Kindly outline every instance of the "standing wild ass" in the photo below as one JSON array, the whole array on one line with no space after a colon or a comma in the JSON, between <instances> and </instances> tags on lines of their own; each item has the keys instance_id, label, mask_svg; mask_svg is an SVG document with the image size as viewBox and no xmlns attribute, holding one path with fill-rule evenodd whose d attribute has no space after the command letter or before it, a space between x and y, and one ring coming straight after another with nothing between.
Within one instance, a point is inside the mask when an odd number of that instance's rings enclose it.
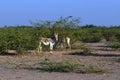
<instances>
[{"instance_id":1,"label":"standing wild ass","mask_svg":"<svg viewBox=\"0 0 120 80\"><path fill-rule=\"evenodd\" d=\"M40 53L42 50L42 44L46 45L47 47L48 45L51 52L53 49L54 44L58 41L58 33L55 33L53 37L51 38L42 38L44 37L40 38L38 49L38 53Z\"/></svg>"}]
</instances>

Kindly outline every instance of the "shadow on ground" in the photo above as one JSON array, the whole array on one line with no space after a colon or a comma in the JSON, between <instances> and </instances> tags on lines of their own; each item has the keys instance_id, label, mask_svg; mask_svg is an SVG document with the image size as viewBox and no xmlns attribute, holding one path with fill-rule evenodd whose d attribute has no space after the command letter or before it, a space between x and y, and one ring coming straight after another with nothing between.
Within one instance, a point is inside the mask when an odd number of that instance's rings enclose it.
<instances>
[{"instance_id":1,"label":"shadow on ground","mask_svg":"<svg viewBox=\"0 0 120 80\"><path fill-rule=\"evenodd\" d=\"M78 52L72 52L74 53L70 53L70 55L74 55L85 56L90 56L103 57L120 57L120 54L113 54L115 53L109 54L102 54L94 53L90 53Z\"/></svg>"},{"instance_id":2,"label":"shadow on ground","mask_svg":"<svg viewBox=\"0 0 120 80\"><path fill-rule=\"evenodd\" d=\"M0 54L2 56L16 56L18 54L15 53L3 52Z\"/></svg>"}]
</instances>

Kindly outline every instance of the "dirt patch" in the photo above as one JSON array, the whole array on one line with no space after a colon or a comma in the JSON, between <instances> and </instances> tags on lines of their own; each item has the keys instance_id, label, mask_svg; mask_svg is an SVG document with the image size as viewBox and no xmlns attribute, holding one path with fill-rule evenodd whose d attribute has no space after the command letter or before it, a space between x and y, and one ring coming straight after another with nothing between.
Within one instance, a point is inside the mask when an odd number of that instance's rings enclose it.
<instances>
[{"instance_id":1,"label":"dirt patch","mask_svg":"<svg viewBox=\"0 0 120 80\"><path fill-rule=\"evenodd\" d=\"M103 42L102 44L98 43L100 44L91 43L93 44L86 44L91 46L90 47L94 49L94 53L92 54L82 54L81 55L80 50L71 50L57 51L53 51L53 53L51 54L48 52L44 52L44 54L42 57L39 55L32 54L30 53L26 55L21 56L13 55L1 55L0 58L0 80L120 80L120 52L118 51L102 50L105 48L100 46L104 46ZM58 72L47 72L41 71L38 69L35 70L31 69L27 69L27 67L38 67L40 62L44 60L44 59L48 59L51 61L55 62L59 62L63 59L73 60L71 61L79 60L81 64L90 65L96 65L100 66L100 67L108 70L108 72L100 74L92 73L84 73L86 74L81 73L69 72L70 73ZM72 55L67 53L76 53L78 54Z\"/></svg>"}]
</instances>

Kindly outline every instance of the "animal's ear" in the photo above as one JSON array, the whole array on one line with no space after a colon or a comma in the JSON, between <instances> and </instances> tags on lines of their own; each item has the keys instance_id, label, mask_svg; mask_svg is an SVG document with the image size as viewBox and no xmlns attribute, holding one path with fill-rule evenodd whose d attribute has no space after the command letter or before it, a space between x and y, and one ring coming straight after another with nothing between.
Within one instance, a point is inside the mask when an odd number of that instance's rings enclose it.
<instances>
[{"instance_id":1,"label":"animal's ear","mask_svg":"<svg viewBox=\"0 0 120 80\"><path fill-rule=\"evenodd\" d=\"M58 35L58 33L55 33L55 35Z\"/></svg>"},{"instance_id":2,"label":"animal's ear","mask_svg":"<svg viewBox=\"0 0 120 80\"><path fill-rule=\"evenodd\" d=\"M39 40L41 40L41 37L39 37Z\"/></svg>"}]
</instances>

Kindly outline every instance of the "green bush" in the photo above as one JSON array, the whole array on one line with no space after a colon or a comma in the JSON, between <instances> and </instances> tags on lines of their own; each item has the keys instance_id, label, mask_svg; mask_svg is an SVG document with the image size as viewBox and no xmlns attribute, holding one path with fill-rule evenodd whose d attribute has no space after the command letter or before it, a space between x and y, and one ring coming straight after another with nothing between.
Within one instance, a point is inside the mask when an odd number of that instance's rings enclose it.
<instances>
[{"instance_id":1,"label":"green bush","mask_svg":"<svg viewBox=\"0 0 120 80\"><path fill-rule=\"evenodd\" d=\"M41 70L53 72L69 72L74 71L78 69L78 66L71 62L67 61L63 61L58 63L54 63L48 60L46 60L41 63L42 65L42 66Z\"/></svg>"},{"instance_id":2,"label":"green bush","mask_svg":"<svg viewBox=\"0 0 120 80\"><path fill-rule=\"evenodd\" d=\"M84 36L82 39L83 42L88 42L86 43L91 42L93 43L94 42L100 42L101 41L101 37L96 35L90 35L92 36L88 35L90 36Z\"/></svg>"},{"instance_id":3,"label":"green bush","mask_svg":"<svg viewBox=\"0 0 120 80\"><path fill-rule=\"evenodd\" d=\"M22 50L26 50L35 49L36 44L38 40L36 40L36 37L34 29L26 26L27 27L20 26L22 27L9 27L1 28L0 31L0 42L1 40L0 45L1 49L0 47L0 52L3 52L9 49L16 50L19 52L17 53L25 52Z\"/></svg>"},{"instance_id":4,"label":"green bush","mask_svg":"<svg viewBox=\"0 0 120 80\"><path fill-rule=\"evenodd\" d=\"M80 46L80 49L83 50L83 53L92 53L92 49L88 46L83 44L83 45Z\"/></svg>"},{"instance_id":5,"label":"green bush","mask_svg":"<svg viewBox=\"0 0 120 80\"><path fill-rule=\"evenodd\" d=\"M38 68L37 69L45 71L54 72L72 72L87 73L104 73L107 71L99 67L94 65L90 65L86 66L74 61L75 62L63 60L61 62L55 63L54 61L54 63L48 60L48 59L46 60L42 62L41 61L41 66L42 67Z\"/></svg>"},{"instance_id":6,"label":"green bush","mask_svg":"<svg viewBox=\"0 0 120 80\"><path fill-rule=\"evenodd\" d=\"M116 49L120 49L120 42L111 42L107 44L112 48Z\"/></svg>"},{"instance_id":7,"label":"green bush","mask_svg":"<svg viewBox=\"0 0 120 80\"><path fill-rule=\"evenodd\" d=\"M0 28L0 53L5 51L9 49L13 49L18 51L19 52L20 50L20 54L24 50L34 50L38 47L39 43L39 38L42 37L47 37L51 38L55 32L58 32L59 34L59 36L67 36L71 38L71 45L77 41L88 42L97 42L102 41L100 40L104 38L108 41L120 42L120 27L118 26L119 27L114 26L114 27L107 28L103 26L98 27L94 25L79 26L79 19L75 19L71 16L69 16L64 18L60 17L61 18L56 21L44 21L33 23L33 26L8 26L7 28L7 26Z\"/></svg>"}]
</instances>

